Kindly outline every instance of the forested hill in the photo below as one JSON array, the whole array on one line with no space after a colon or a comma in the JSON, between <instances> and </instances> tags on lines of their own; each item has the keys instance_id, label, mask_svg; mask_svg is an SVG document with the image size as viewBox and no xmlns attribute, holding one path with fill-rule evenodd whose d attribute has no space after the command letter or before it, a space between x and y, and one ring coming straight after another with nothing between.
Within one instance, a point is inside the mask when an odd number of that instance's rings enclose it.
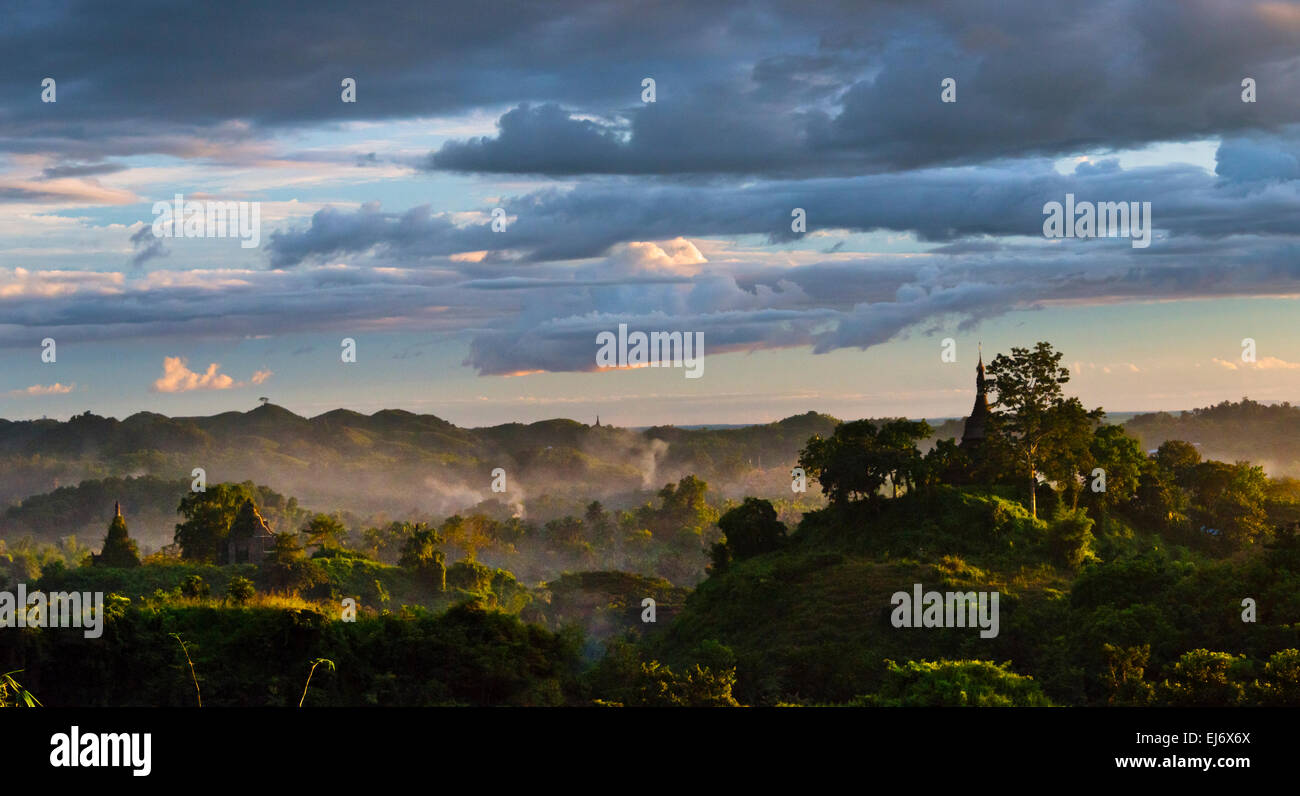
<instances>
[{"instance_id":1,"label":"forested hill","mask_svg":"<svg viewBox=\"0 0 1300 796\"><path fill-rule=\"evenodd\" d=\"M1196 445L1203 457L1227 461L1247 460L1264 467L1270 475L1300 477L1300 407L1286 402L1270 406L1244 398L1239 402L1224 402L1211 407L1171 414L1164 412L1137 415L1124 424L1129 433L1140 439L1145 449L1152 450L1168 439L1185 440Z\"/></svg>"},{"instance_id":2,"label":"forested hill","mask_svg":"<svg viewBox=\"0 0 1300 796\"><path fill-rule=\"evenodd\" d=\"M543 494L578 492L588 498L658 489L686 474L695 474L721 493L774 494L789 490L789 470L809 436L831 433L838 420L811 412L769 424L719 430L660 427L637 430L585 424L563 419L479 428L461 428L435 416L390 409L367 415L340 409L307 419L270 403L247 412L230 412L208 417L172 417L142 412L120 420L86 413L67 420L0 421L0 503L10 503L90 479L148 475L170 482L190 479L195 468L202 468L207 481L254 481L298 498L303 504L362 512L419 510L449 513L492 497L517 501ZM508 489L504 497L491 491L494 469L505 469Z\"/></svg>"}]
</instances>

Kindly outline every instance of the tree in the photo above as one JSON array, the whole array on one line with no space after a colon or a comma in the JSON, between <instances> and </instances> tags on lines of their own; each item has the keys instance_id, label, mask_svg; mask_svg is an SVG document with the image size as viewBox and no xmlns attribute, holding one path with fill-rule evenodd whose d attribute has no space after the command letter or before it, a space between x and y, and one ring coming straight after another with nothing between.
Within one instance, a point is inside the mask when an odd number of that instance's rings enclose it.
<instances>
[{"instance_id":1,"label":"tree","mask_svg":"<svg viewBox=\"0 0 1300 796\"><path fill-rule=\"evenodd\" d=\"M675 485L667 484L660 491L661 507L656 513L652 531L656 537L670 539L683 537L689 540L697 539L705 529L714 524L717 518L717 511L706 502L708 483L691 475L686 475Z\"/></svg>"},{"instance_id":2,"label":"tree","mask_svg":"<svg viewBox=\"0 0 1300 796\"><path fill-rule=\"evenodd\" d=\"M583 520L589 538L595 543L602 545L608 545L614 538L614 525L611 521L608 513L599 501L593 501L587 505Z\"/></svg>"},{"instance_id":3,"label":"tree","mask_svg":"<svg viewBox=\"0 0 1300 796\"><path fill-rule=\"evenodd\" d=\"M1093 420L1076 400L1073 404L1067 401L1061 408L1050 411L1057 430L1045 438L1039 451L1040 469L1050 484L1060 484L1069 498L1069 509L1077 509L1079 497L1097 464L1092 444L1094 440ZM1045 485L1057 503L1062 497L1049 485ZM1049 510L1044 516L1052 516Z\"/></svg>"},{"instance_id":4,"label":"tree","mask_svg":"<svg viewBox=\"0 0 1300 796\"><path fill-rule=\"evenodd\" d=\"M932 427L924 421L913 421L905 419L896 419L883 423L877 435L876 440L881 466L887 471L894 497L898 497L898 487L901 482L908 492L924 481L924 460L916 444L920 440L927 438L933 433Z\"/></svg>"},{"instance_id":5,"label":"tree","mask_svg":"<svg viewBox=\"0 0 1300 796\"><path fill-rule=\"evenodd\" d=\"M324 573L316 562L307 560L296 534L288 532L276 533L274 546L271 553L263 563L261 571L271 591L291 592L310 587L324 578Z\"/></svg>"},{"instance_id":6,"label":"tree","mask_svg":"<svg viewBox=\"0 0 1300 796\"><path fill-rule=\"evenodd\" d=\"M438 591L446 591L446 569L444 553L436 548L444 542L438 532L423 522L410 527L410 534L402 548L399 565L425 575L430 578Z\"/></svg>"},{"instance_id":7,"label":"tree","mask_svg":"<svg viewBox=\"0 0 1300 796\"><path fill-rule=\"evenodd\" d=\"M895 497L899 483L911 488L923 482L925 461L915 443L933 432L926 422L899 419L887 422L879 428L868 419L839 424L829 438L814 435L800 453L799 464L809 476L817 479L824 493L832 503L839 504L877 497L880 489L888 482L892 484Z\"/></svg>"},{"instance_id":8,"label":"tree","mask_svg":"<svg viewBox=\"0 0 1300 796\"><path fill-rule=\"evenodd\" d=\"M710 558L710 565L707 572L711 575L719 575L725 573L730 568L731 560L731 553L725 542L717 542L712 545L709 552Z\"/></svg>"},{"instance_id":9,"label":"tree","mask_svg":"<svg viewBox=\"0 0 1300 796\"><path fill-rule=\"evenodd\" d=\"M111 522L100 554L92 560L99 566L122 568L131 568L140 566L140 558L136 541L129 537L127 526L123 517L119 512Z\"/></svg>"},{"instance_id":10,"label":"tree","mask_svg":"<svg viewBox=\"0 0 1300 796\"><path fill-rule=\"evenodd\" d=\"M1091 466L1101 468L1104 473L1105 491L1095 492L1090 488L1084 490L1090 501L1104 513L1131 502L1137 491L1142 473L1148 461L1138 440L1127 433L1123 427L1115 425L1102 425L1094 432L1089 448ZM1081 473L1089 485L1093 479L1092 470Z\"/></svg>"},{"instance_id":11,"label":"tree","mask_svg":"<svg viewBox=\"0 0 1300 796\"><path fill-rule=\"evenodd\" d=\"M838 424L830 438L813 436L800 453L799 465L809 477L815 478L821 486L822 491L831 503L843 505L852 501L873 498L884 484L888 474L880 465L878 458L873 455L878 431L875 425L866 419Z\"/></svg>"},{"instance_id":12,"label":"tree","mask_svg":"<svg viewBox=\"0 0 1300 796\"><path fill-rule=\"evenodd\" d=\"M1201 455L1194 445L1188 442L1180 440L1167 440L1158 447L1156 454L1156 464L1172 476L1175 482L1182 486L1188 486L1190 482L1190 477L1201 460Z\"/></svg>"},{"instance_id":13,"label":"tree","mask_svg":"<svg viewBox=\"0 0 1300 796\"><path fill-rule=\"evenodd\" d=\"M1198 464L1191 477L1194 497L1193 514L1198 524L1215 533L1228 550L1237 549L1252 542L1268 531L1268 519L1264 507L1267 478L1261 468L1242 461L1232 465L1212 460Z\"/></svg>"},{"instance_id":14,"label":"tree","mask_svg":"<svg viewBox=\"0 0 1300 796\"><path fill-rule=\"evenodd\" d=\"M1171 477L1156 465L1150 465L1143 470L1139 478L1134 500L1137 516L1158 530L1170 528L1182 524L1186 519L1185 513L1187 502L1184 492L1166 479Z\"/></svg>"},{"instance_id":15,"label":"tree","mask_svg":"<svg viewBox=\"0 0 1300 796\"><path fill-rule=\"evenodd\" d=\"M887 658L885 675L877 693L860 697L849 704L858 706L905 707L948 707L985 706L1028 707L1051 706L1051 702L1035 679L1010 671L1010 663L997 664L991 661L967 660L908 661L901 665Z\"/></svg>"},{"instance_id":16,"label":"tree","mask_svg":"<svg viewBox=\"0 0 1300 796\"><path fill-rule=\"evenodd\" d=\"M222 543L226 538L237 515L245 501L253 498L252 490L247 485L222 483L208 486L206 491L188 493L181 501L177 510L186 520L176 526L175 541L181 548L183 558L215 564Z\"/></svg>"},{"instance_id":17,"label":"tree","mask_svg":"<svg viewBox=\"0 0 1300 796\"><path fill-rule=\"evenodd\" d=\"M786 526L777 519L776 511L768 500L749 497L740 505L726 512L718 521L718 525L725 535L726 561L738 561L779 549L786 539ZM716 553L713 561L718 564Z\"/></svg>"},{"instance_id":18,"label":"tree","mask_svg":"<svg viewBox=\"0 0 1300 796\"><path fill-rule=\"evenodd\" d=\"M1225 707L1240 705L1247 702L1248 688L1255 679L1251 663L1245 656L1201 648L1185 653L1168 668L1168 676L1156 690L1162 704L1174 706Z\"/></svg>"},{"instance_id":19,"label":"tree","mask_svg":"<svg viewBox=\"0 0 1300 796\"><path fill-rule=\"evenodd\" d=\"M960 483L966 479L971 468L970 458L955 439L938 439L934 446L924 457L924 485L928 486L940 483Z\"/></svg>"},{"instance_id":20,"label":"tree","mask_svg":"<svg viewBox=\"0 0 1300 796\"><path fill-rule=\"evenodd\" d=\"M1099 676L1107 696L1107 704L1130 705L1138 706L1149 704L1152 698L1154 689L1143 677L1150 655L1150 644L1128 647L1121 647L1104 642L1102 647L1105 660L1105 671Z\"/></svg>"},{"instance_id":21,"label":"tree","mask_svg":"<svg viewBox=\"0 0 1300 796\"><path fill-rule=\"evenodd\" d=\"M337 548L343 548L343 540L346 533L346 528L338 518L318 512L302 529L302 533L306 535L309 545L324 548L328 547Z\"/></svg>"},{"instance_id":22,"label":"tree","mask_svg":"<svg viewBox=\"0 0 1300 796\"><path fill-rule=\"evenodd\" d=\"M411 524L395 521L384 527L375 527L364 529L362 536L364 551L370 558L390 564L398 561L402 549L411 532Z\"/></svg>"},{"instance_id":23,"label":"tree","mask_svg":"<svg viewBox=\"0 0 1300 796\"><path fill-rule=\"evenodd\" d=\"M665 707L722 707L739 705L732 693L737 678L734 666L716 670L696 664L680 675L656 660L644 661L636 646L620 639L607 642L605 654L599 662L586 676L599 705L638 707L646 706Z\"/></svg>"},{"instance_id":24,"label":"tree","mask_svg":"<svg viewBox=\"0 0 1300 796\"><path fill-rule=\"evenodd\" d=\"M1096 559L1091 549L1095 538L1091 531L1095 521L1086 516L1086 511L1079 509L1070 510L1062 508L1057 511L1048 527L1045 541L1049 555L1055 564L1064 568L1078 570L1086 561Z\"/></svg>"},{"instance_id":25,"label":"tree","mask_svg":"<svg viewBox=\"0 0 1300 796\"><path fill-rule=\"evenodd\" d=\"M1041 458L1055 446L1068 448L1072 433L1081 425L1089 428L1104 415L1101 409L1086 411L1077 398L1065 399L1061 386L1069 381L1069 370L1058 366L1063 354L1053 350L1049 342L1039 342L1033 350L1013 347L1010 355L999 354L987 368L987 373L997 397L991 406L998 421L992 426L1015 453L1029 479L1031 517L1037 518L1036 490Z\"/></svg>"}]
</instances>

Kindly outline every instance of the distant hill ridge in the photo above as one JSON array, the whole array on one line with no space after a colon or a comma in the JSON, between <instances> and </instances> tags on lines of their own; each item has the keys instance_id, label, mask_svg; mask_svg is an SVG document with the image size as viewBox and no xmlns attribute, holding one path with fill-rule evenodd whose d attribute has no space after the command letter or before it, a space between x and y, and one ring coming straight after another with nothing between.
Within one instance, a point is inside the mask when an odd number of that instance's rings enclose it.
<instances>
[{"instance_id":1,"label":"distant hill ridge","mask_svg":"<svg viewBox=\"0 0 1300 796\"><path fill-rule=\"evenodd\" d=\"M1240 402L1222 402L1214 406L1175 413L1162 412L1139 414L1124 424L1127 430L1139 438L1148 450L1169 439L1179 439L1195 443L1204 457L1227 461L1248 460L1264 466L1271 475L1300 477L1300 407L1286 402L1265 404L1244 397Z\"/></svg>"},{"instance_id":2,"label":"distant hill ridge","mask_svg":"<svg viewBox=\"0 0 1300 796\"><path fill-rule=\"evenodd\" d=\"M148 475L170 482L186 479L199 467L208 483L254 481L323 509L345 508L358 513L423 511L452 512L493 497L514 503L543 494L592 498L651 491L690 473L710 481L715 490L731 483L737 491L756 489L771 493L790 488L788 471L809 436L831 433L838 419L811 412L768 424L731 429L689 430L665 425L637 430L559 419L462 429L438 416L389 409L367 415L339 408L308 419L270 403L248 411L178 418L143 411L121 420L85 413L66 420L0 421L0 503L10 503L92 479ZM783 480L741 484L748 475L760 470L785 471ZM489 490L496 467L506 470L508 491L500 496Z\"/></svg>"}]
</instances>

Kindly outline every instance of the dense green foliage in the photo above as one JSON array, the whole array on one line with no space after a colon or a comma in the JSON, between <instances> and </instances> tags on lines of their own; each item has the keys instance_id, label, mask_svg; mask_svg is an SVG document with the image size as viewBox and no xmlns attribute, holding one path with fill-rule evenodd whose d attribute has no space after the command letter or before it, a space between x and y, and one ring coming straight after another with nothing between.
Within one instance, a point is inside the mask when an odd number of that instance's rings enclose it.
<instances>
[{"instance_id":1,"label":"dense green foliage","mask_svg":"<svg viewBox=\"0 0 1300 796\"><path fill-rule=\"evenodd\" d=\"M988 661L910 661L902 665L886 660L887 670L879 692L854 701L853 705L889 707L1028 707L1051 706L1050 702L1032 679L1009 671L1006 664L998 665Z\"/></svg>"},{"instance_id":2,"label":"dense green foliage","mask_svg":"<svg viewBox=\"0 0 1300 796\"><path fill-rule=\"evenodd\" d=\"M22 670L22 685L48 705L189 705L201 694L210 705L619 705L623 706L856 705L863 706L1300 705L1300 480L1270 477L1250 460L1218 461L1201 445L1166 437L1151 456L1139 440L1063 393L1061 355L1044 343L995 358L987 371L997 396L981 448L939 439L923 453L930 424L906 420L838 422L815 413L747 429L629 431L562 421L471 430L407 413L331 413L308 421L274 407L191 421L138 416L119 423L85 415L68 424L0 424L0 466L27 478L59 469L30 457L44 444L55 459L79 456L65 429L127 447L144 444L141 427L160 432L157 451L124 460L164 462L196 445L227 464L240 460L227 436L269 441L258 453L281 464L329 447L354 451L360 474L381 458L474 471L493 455L516 469L511 476L565 482L567 491L513 503L492 498L453 513L320 513L253 481L212 483L195 493L186 482L110 478L32 498L6 512L7 521L30 527L43 517L102 526L103 511L82 501L168 493L176 543L141 559L124 517L114 517L98 556L63 534L58 545L28 539L0 541L0 590L21 582L45 591L105 592L108 618L102 640L58 630L13 630L0 634L0 672ZM974 627L897 627L892 603L917 587L959 594L998 593L999 631L986 638ZM1244 405L1134 423L1204 429L1229 416L1282 424L1295 409ZM775 473L764 487L738 495L711 488L707 476L745 477ZM825 500L790 494L790 468L797 463L819 486ZM224 563L229 540L258 539L249 563ZM0 679L0 705L28 700L12 679ZM648 455L661 488L626 462Z\"/></svg>"}]
</instances>

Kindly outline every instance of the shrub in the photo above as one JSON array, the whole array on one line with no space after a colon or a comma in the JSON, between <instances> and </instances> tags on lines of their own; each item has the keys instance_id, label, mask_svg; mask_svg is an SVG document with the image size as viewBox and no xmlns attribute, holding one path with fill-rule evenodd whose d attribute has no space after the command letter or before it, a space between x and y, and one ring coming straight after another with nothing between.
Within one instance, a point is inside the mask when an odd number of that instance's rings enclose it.
<instances>
[{"instance_id":1,"label":"shrub","mask_svg":"<svg viewBox=\"0 0 1300 796\"><path fill-rule=\"evenodd\" d=\"M1009 671L1009 663L995 664L991 661L965 660L909 661L902 665L886 660L888 669L881 687L877 694L860 697L851 704L859 706L906 707L977 706L982 707L1007 707L1048 706L1052 704L1033 678Z\"/></svg>"},{"instance_id":2,"label":"shrub","mask_svg":"<svg viewBox=\"0 0 1300 796\"><path fill-rule=\"evenodd\" d=\"M183 580L180 586L180 592L183 597L195 599L207 599L210 595L211 589L208 583L199 575L190 575Z\"/></svg>"},{"instance_id":3,"label":"shrub","mask_svg":"<svg viewBox=\"0 0 1300 796\"><path fill-rule=\"evenodd\" d=\"M1259 700L1261 704L1281 706L1300 706L1300 650L1288 649L1274 653L1264 667L1264 675L1259 686Z\"/></svg>"},{"instance_id":4,"label":"shrub","mask_svg":"<svg viewBox=\"0 0 1300 796\"><path fill-rule=\"evenodd\" d=\"M1095 538L1091 531L1095 521L1088 517L1085 509L1058 509L1047 529L1046 544L1049 555L1058 566L1077 571L1085 562L1096 559L1093 549Z\"/></svg>"},{"instance_id":5,"label":"shrub","mask_svg":"<svg viewBox=\"0 0 1300 796\"><path fill-rule=\"evenodd\" d=\"M1247 703L1247 687L1253 680L1250 662L1242 655L1234 656L1225 652L1212 652L1206 649L1198 649L1183 654L1169 669L1168 675L1156 691L1162 703L1175 706L1234 706Z\"/></svg>"},{"instance_id":6,"label":"shrub","mask_svg":"<svg viewBox=\"0 0 1300 796\"><path fill-rule=\"evenodd\" d=\"M227 586L225 598L232 603L237 605L241 605L247 602L253 597L255 590L253 582L247 578L240 576L236 576L231 578Z\"/></svg>"}]
</instances>

